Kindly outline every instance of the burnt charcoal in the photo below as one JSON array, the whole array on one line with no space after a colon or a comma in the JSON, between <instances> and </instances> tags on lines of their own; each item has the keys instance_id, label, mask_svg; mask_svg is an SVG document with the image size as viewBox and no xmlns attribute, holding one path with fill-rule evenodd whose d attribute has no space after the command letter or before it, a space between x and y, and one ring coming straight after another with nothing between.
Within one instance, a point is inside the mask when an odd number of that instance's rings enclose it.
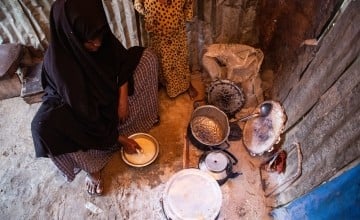
<instances>
[{"instance_id":1,"label":"burnt charcoal","mask_svg":"<svg viewBox=\"0 0 360 220\"><path fill-rule=\"evenodd\" d=\"M229 141L236 141L241 139L243 135L242 129L240 127L236 122L231 122L230 124L229 122L230 128L230 132L228 138Z\"/></svg>"}]
</instances>

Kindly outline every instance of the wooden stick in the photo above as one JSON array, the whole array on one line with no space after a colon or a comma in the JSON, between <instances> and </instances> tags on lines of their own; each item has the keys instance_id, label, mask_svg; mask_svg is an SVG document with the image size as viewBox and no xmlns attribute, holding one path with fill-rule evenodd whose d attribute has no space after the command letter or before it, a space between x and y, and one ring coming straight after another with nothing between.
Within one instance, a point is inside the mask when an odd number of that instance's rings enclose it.
<instances>
[{"instance_id":1,"label":"wooden stick","mask_svg":"<svg viewBox=\"0 0 360 220\"><path fill-rule=\"evenodd\" d=\"M185 132L184 136L184 140L183 155L183 169L187 169L189 166L189 140Z\"/></svg>"}]
</instances>

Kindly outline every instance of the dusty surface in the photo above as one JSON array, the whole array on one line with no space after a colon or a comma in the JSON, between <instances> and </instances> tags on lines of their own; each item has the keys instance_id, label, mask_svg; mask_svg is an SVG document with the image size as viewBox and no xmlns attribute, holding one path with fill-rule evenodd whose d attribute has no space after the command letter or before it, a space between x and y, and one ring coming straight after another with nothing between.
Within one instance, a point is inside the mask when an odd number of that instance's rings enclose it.
<instances>
[{"instance_id":1,"label":"dusty surface","mask_svg":"<svg viewBox=\"0 0 360 220\"><path fill-rule=\"evenodd\" d=\"M193 108L192 103L187 94L182 95L176 99L171 100L167 98L163 91L160 91L161 109L161 124L150 132L160 143L160 153L158 158L153 164L143 168L136 168L130 167L123 162L119 153L115 154L104 170L105 184L105 195L101 197L92 197L86 194L84 180L85 175L83 171L69 184L49 159L35 158L30 129L30 123L40 104L27 104L20 98L14 98L0 101L0 198L0 219L142 219L165 219L159 202L168 179L175 173L183 168L183 152L185 128L187 127ZM233 169L244 174L225 183L221 188L223 199L219 219L269 219L269 202L262 191L258 166L259 162L257 158L250 157L241 142L231 142L230 151L238 158L239 162ZM197 167L198 159L202 152L190 144L190 167Z\"/></svg>"}]
</instances>

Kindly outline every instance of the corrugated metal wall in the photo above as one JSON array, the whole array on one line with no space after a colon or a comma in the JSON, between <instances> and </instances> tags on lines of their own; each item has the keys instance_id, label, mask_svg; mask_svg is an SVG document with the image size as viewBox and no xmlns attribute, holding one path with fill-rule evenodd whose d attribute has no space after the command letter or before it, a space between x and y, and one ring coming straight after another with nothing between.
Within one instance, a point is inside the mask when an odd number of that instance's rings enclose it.
<instances>
[{"instance_id":1,"label":"corrugated metal wall","mask_svg":"<svg viewBox=\"0 0 360 220\"><path fill-rule=\"evenodd\" d=\"M4 0L0 2L0 44L9 43L18 43L40 49L46 47L48 43L49 36L48 35L49 32L48 27L48 17L52 1L43 1L39 0L25 1L18 1Z\"/></svg>"},{"instance_id":2,"label":"corrugated metal wall","mask_svg":"<svg viewBox=\"0 0 360 220\"><path fill-rule=\"evenodd\" d=\"M283 104L288 118L281 144L282 149L288 151L288 157L285 174L272 175L278 182L277 191L272 195L277 195L276 206L284 205L305 194L314 188L322 184L343 171L360 163L360 129L359 125L360 119L360 46L359 42L360 34L360 16L359 12L360 6L360 1L345 0L338 9L334 3L330 8L324 7L329 5L319 1L319 10L314 11L309 20L315 21L306 28L301 29L299 23L305 19L299 20L293 18L307 18L303 7L290 7L297 10L288 12L289 6L282 9L287 13L298 16L290 18L286 16L279 17L277 22L278 26L274 31L272 42L278 45L274 50L279 66L275 74L272 99L278 100ZM306 37L318 37L317 45L300 46L302 39L293 38L294 35L300 36L305 32L312 33ZM295 162L300 158L293 145L296 141L301 145L302 153L302 164ZM321 25L316 23L321 20L329 20ZM270 193L274 188L265 185ZM294 180L300 171L300 177ZM333 14L335 19L327 15ZM308 2L299 2L303 5ZM262 0L267 3L270 1ZM325 13L326 9L329 13Z\"/></svg>"},{"instance_id":3,"label":"corrugated metal wall","mask_svg":"<svg viewBox=\"0 0 360 220\"><path fill-rule=\"evenodd\" d=\"M0 44L9 43L20 43L27 46L31 46L37 49L43 49L47 47L50 38L49 31L49 17L51 5L54 1L50 0L2 0L0 3ZM112 0L104 0L103 2L110 25L116 37L127 47L139 45L138 35L136 25L135 14L132 1Z\"/></svg>"},{"instance_id":4,"label":"corrugated metal wall","mask_svg":"<svg viewBox=\"0 0 360 220\"><path fill-rule=\"evenodd\" d=\"M238 43L247 44L253 46L258 43L257 30L255 23L258 0L234 0L230 1L222 0L194 0L194 17L193 21L188 23L187 29L190 48L190 62L192 70L201 70L201 65L200 61L205 46L214 43ZM38 49L43 50L47 47L50 39L49 32L49 18L50 8L54 0L1 0L0 5L0 44L9 43L18 43ZM147 46L148 38L144 26L143 17L136 13L134 9L132 0L103 0L104 7L111 27L116 37L127 47L138 45Z\"/></svg>"}]
</instances>

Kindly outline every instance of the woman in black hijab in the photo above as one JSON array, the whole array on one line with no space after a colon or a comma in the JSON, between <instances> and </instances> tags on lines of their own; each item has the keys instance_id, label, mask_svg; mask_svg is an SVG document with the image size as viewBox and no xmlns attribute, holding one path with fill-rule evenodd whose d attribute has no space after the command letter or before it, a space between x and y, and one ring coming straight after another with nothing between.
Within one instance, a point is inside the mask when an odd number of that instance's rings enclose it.
<instances>
[{"instance_id":1,"label":"woman in black hijab","mask_svg":"<svg viewBox=\"0 0 360 220\"><path fill-rule=\"evenodd\" d=\"M125 48L112 33L108 24L101 0L57 0L52 6L50 18L51 42L45 54L42 75L42 84L45 91L43 102L33 120L31 125L36 157L50 157L70 182L74 179L76 175L81 169L88 173L86 180L87 190L90 194L102 194L101 170L106 164L114 151L118 150L121 145L127 153L135 153L138 146L135 141L126 137L131 134L137 132L146 132L157 122L158 112L157 82L158 60L153 52L142 47Z\"/></svg>"}]
</instances>

